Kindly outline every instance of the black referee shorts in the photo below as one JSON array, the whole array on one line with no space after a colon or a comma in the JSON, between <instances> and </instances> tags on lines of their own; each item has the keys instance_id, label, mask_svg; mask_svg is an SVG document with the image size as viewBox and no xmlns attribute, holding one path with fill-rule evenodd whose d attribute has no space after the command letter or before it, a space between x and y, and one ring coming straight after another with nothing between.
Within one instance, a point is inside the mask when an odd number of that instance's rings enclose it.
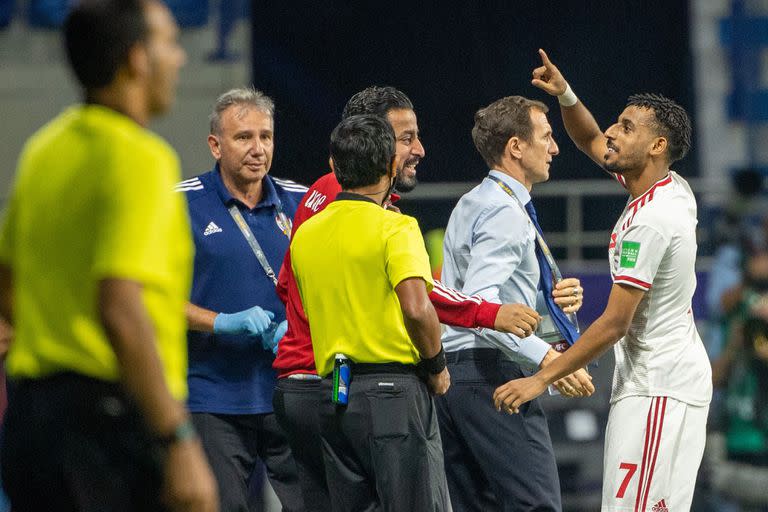
<instances>
[{"instance_id":1,"label":"black referee shorts","mask_svg":"<svg viewBox=\"0 0 768 512\"><path fill-rule=\"evenodd\" d=\"M2 452L2 479L14 512L66 511L95 512L163 511L167 509L160 503L165 452L152 438L135 406L128 400L119 385L69 373L40 379L17 381L6 414Z\"/></svg>"},{"instance_id":2,"label":"black referee shorts","mask_svg":"<svg viewBox=\"0 0 768 512\"><path fill-rule=\"evenodd\" d=\"M320 421L326 470L333 511L379 510L386 511L438 511L451 510L443 462L443 456L435 405L425 383L412 371L404 373L367 373L354 366L352 380L349 389L349 403L345 406L338 406L331 401L332 379L323 379L321 386Z\"/></svg>"}]
</instances>

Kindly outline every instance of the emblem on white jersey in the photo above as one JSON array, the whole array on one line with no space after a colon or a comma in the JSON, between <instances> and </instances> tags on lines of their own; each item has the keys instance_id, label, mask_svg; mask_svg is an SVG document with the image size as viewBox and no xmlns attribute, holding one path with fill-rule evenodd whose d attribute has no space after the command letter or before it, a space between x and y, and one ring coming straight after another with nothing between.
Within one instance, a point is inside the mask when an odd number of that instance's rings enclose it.
<instances>
[{"instance_id":1,"label":"emblem on white jersey","mask_svg":"<svg viewBox=\"0 0 768 512\"><path fill-rule=\"evenodd\" d=\"M222 232L222 229L218 226L212 221L207 225L207 226L204 231L204 236L208 236L212 234Z\"/></svg>"},{"instance_id":2,"label":"emblem on white jersey","mask_svg":"<svg viewBox=\"0 0 768 512\"><path fill-rule=\"evenodd\" d=\"M667 508L664 498L657 503L657 504L653 506L652 511L655 512L669 512L668 506Z\"/></svg>"},{"instance_id":3,"label":"emblem on white jersey","mask_svg":"<svg viewBox=\"0 0 768 512\"><path fill-rule=\"evenodd\" d=\"M620 267L625 268L635 268L637 263L639 253L641 244L639 242L627 241L622 241L620 261Z\"/></svg>"}]
</instances>

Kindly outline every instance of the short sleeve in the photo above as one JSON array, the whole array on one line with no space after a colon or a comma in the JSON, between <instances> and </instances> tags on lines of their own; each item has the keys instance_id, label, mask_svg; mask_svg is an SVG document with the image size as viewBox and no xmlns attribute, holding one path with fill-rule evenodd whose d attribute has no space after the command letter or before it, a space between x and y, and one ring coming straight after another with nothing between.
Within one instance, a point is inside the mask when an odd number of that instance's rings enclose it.
<instances>
[{"instance_id":1,"label":"short sleeve","mask_svg":"<svg viewBox=\"0 0 768 512\"><path fill-rule=\"evenodd\" d=\"M173 185L180 175L178 160L170 148L152 144L145 148L138 148L129 156L125 150L115 153L105 177L101 211L97 213L103 216L102 228L97 240L93 270L97 278L112 277L129 279L144 283L151 283L163 278L165 269L158 267L158 261L163 261L163 255L157 253L167 246L169 236L173 240L178 239L178 234L169 232L169 226L173 226L177 216L176 201L183 201L183 195L173 192Z\"/></svg>"},{"instance_id":2,"label":"short sleeve","mask_svg":"<svg viewBox=\"0 0 768 512\"><path fill-rule=\"evenodd\" d=\"M657 230L647 225L631 225L623 235L620 246L615 249L619 252L616 272L613 278L614 283L632 286L646 291L651 289L653 281L662 259L667 250L668 242Z\"/></svg>"},{"instance_id":3,"label":"short sleeve","mask_svg":"<svg viewBox=\"0 0 768 512\"><path fill-rule=\"evenodd\" d=\"M432 292L433 282L429 261L423 239L416 220L410 216L387 212L388 217L392 220L388 230L385 248L386 271L390 282L393 288L406 279L416 277L423 279L426 283L428 292Z\"/></svg>"}]
</instances>

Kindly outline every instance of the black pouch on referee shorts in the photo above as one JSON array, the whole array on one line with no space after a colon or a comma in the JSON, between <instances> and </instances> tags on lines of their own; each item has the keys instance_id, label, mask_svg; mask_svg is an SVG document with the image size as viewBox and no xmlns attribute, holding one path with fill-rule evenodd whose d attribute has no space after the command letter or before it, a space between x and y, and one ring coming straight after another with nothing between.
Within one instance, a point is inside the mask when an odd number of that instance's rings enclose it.
<instances>
[{"instance_id":1,"label":"black pouch on referee shorts","mask_svg":"<svg viewBox=\"0 0 768 512\"><path fill-rule=\"evenodd\" d=\"M367 390L365 394L372 412L372 434L374 439L380 439L398 437L406 437L409 433L409 409L408 394L402 383L383 375L377 382L375 388Z\"/></svg>"}]
</instances>

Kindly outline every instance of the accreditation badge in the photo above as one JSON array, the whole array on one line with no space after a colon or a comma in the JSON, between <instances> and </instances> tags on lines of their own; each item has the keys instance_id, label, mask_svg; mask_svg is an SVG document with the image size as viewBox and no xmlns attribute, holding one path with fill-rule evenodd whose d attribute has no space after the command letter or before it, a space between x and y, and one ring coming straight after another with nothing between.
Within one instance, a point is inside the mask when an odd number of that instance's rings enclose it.
<instances>
[{"instance_id":1,"label":"accreditation badge","mask_svg":"<svg viewBox=\"0 0 768 512\"><path fill-rule=\"evenodd\" d=\"M564 352L569 346L555 324L544 299L543 292L537 291L536 311L540 314L541 319L535 332L536 336L549 344L554 349L558 352Z\"/></svg>"}]
</instances>

